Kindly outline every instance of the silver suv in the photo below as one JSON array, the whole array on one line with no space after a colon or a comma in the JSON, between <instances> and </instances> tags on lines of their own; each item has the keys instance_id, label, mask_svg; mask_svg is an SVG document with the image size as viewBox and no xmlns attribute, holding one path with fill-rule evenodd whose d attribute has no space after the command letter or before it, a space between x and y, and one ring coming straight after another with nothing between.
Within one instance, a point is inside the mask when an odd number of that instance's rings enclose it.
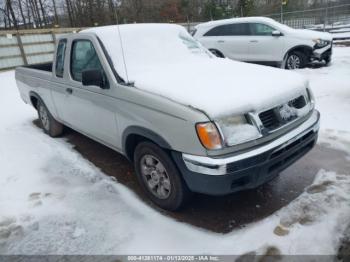
<instances>
[{"instance_id":1,"label":"silver suv","mask_svg":"<svg viewBox=\"0 0 350 262\"><path fill-rule=\"evenodd\" d=\"M153 25L134 25L110 26L86 30L78 34L62 36L58 41L53 63L16 68L16 80L22 99L37 109L44 131L52 137L61 135L65 125L125 155L133 163L140 184L150 199L164 209L175 210L181 207L193 192L215 195L223 195L250 188L255 188L273 178L280 172L308 152L316 144L320 115L314 108L314 100L307 81L296 73L217 58L192 37L181 26L163 24Z\"/></svg>"}]
</instances>

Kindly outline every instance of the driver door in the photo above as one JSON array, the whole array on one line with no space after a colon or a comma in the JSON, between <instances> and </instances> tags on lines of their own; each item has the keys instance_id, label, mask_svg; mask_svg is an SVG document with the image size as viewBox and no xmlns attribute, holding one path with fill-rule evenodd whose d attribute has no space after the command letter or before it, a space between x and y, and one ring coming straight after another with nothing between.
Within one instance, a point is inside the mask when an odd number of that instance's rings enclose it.
<instances>
[{"instance_id":1,"label":"driver door","mask_svg":"<svg viewBox=\"0 0 350 262\"><path fill-rule=\"evenodd\" d=\"M104 54L100 48L99 44L94 38L87 38L81 39L76 39L72 41L70 51L70 58L69 65L70 71L68 77L70 82L66 87L66 93L64 115L64 119L70 126L84 134L91 136L98 140L114 147L118 145L116 143L118 131L117 130L116 101L112 95L112 86L108 84L112 82L106 73L107 72L100 60ZM102 71L108 85L105 89L97 86L84 86L82 83L82 72L86 70L91 70L97 69Z\"/></svg>"},{"instance_id":2,"label":"driver door","mask_svg":"<svg viewBox=\"0 0 350 262\"><path fill-rule=\"evenodd\" d=\"M260 23L250 23L251 38L249 42L249 51L251 55L251 61L262 62L282 62L284 54L283 53L285 43L285 39L282 35L280 36L273 36L272 32L277 30L272 27L268 25Z\"/></svg>"}]
</instances>

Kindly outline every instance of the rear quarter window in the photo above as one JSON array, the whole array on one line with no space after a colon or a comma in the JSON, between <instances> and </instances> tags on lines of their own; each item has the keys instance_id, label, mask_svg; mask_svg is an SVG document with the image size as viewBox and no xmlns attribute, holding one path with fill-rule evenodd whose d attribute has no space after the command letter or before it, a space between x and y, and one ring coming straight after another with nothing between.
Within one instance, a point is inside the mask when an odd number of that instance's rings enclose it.
<instances>
[{"instance_id":1,"label":"rear quarter window","mask_svg":"<svg viewBox=\"0 0 350 262\"><path fill-rule=\"evenodd\" d=\"M67 41L66 39L63 39L59 41L57 48L56 59L55 70L56 76L62 78L64 73L64 66L65 56Z\"/></svg>"}]
</instances>

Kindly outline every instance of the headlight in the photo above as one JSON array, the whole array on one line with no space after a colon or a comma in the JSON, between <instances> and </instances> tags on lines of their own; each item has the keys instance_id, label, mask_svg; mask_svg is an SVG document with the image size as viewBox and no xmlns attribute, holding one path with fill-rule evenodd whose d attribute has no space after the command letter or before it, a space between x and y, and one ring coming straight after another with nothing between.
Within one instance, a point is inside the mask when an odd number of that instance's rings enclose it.
<instances>
[{"instance_id":1,"label":"headlight","mask_svg":"<svg viewBox=\"0 0 350 262\"><path fill-rule=\"evenodd\" d=\"M236 116L232 117L228 117L218 120L217 122L223 134L225 143L227 146L231 146L239 144L260 138L262 136L256 126L248 122L245 116Z\"/></svg>"},{"instance_id":2,"label":"headlight","mask_svg":"<svg viewBox=\"0 0 350 262\"><path fill-rule=\"evenodd\" d=\"M315 107L315 101L313 93L311 89L309 88L311 87L307 87L306 91L307 90L308 101L309 100L311 107L312 111Z\"/></svg>"},{"instance_id":3,"label":"headlight","mask_svg":"<svg viewBox=\"0 0 350 262\"><path fill-rule=\"evenodd\" d=\"M330 41L326 40L318 39L313 39L313 41L315 44L315 48L318 49L322 48L330 44Z\"/></svg>"},{"instance_id":4,"label":"headlight","mask_svg":"<svg viewBox=\"0 0 350 262\"><path fill-rule=\"evenodd\" d=\"M196 125L196 130L199 138L202 144L205 148L210 150L221 149L222 147L222 142L220 134L215 124L211 122L206 122L208 123L200 123Z\"/></svg>"}]
</instances>

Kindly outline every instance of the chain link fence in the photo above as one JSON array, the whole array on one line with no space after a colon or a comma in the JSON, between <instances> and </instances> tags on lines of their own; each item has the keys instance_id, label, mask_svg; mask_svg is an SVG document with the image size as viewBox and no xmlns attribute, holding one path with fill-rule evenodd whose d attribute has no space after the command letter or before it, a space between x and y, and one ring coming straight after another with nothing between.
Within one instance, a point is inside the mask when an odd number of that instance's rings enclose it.
<instances>
[{"instance_id":1,"label":"chain link fence","mask_svg":"<svg viewBox=\"0 0 350 262\"><path fill-rule=\"evenodd\" d=\"M283 12L272 14L263 15L272 18L276 20L294 28L309 28L311 29L328 31L337 28L350 27L350 3L345 5L330 6L323 8L311 9L299 11L289 12Z\"/></svg>"}]
</instances>

